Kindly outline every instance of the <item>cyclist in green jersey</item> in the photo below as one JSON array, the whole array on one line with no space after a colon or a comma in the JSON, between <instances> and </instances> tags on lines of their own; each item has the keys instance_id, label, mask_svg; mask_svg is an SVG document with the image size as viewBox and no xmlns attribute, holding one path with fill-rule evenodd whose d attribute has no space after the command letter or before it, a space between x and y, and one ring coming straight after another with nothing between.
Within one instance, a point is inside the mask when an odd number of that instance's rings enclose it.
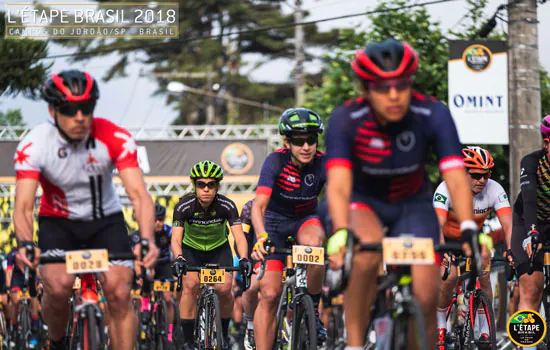
<instances>
[{"instance_id":1,"label":"cyclist in green jersey","mask_svg":"<svg viewBox=\"0 0 550 350\"><path fill-rule=\"evenodd\" d=\"M198 267L207 264L218 264L222 266L233 266L233 257L228 238L227 222L236 242L237 250L240 257L239 266L247 265L248 271L251 271L248 259L247 242L243 232L237 208L233 201L218 193L219 184L223 177L223 169L215 163L210 161L202 161L193 166L190 173L194 188L194 193L182 197L174 209L171 245L173 255L176 257L175 268L179 269L185 264L189 267ZM182 329L184 334L184 349L192 349L193 331L196 314L197 299L199 294L199 277L197 272L188 272L183 278L183 291L180 297L180 313ZM233 297L231 291L233 277L227 272L224 284L216 285L216 291L219 296L223 333L225 339L224 344L228 345L228 329L233 307Z\"/></svg>"}]
</instances>

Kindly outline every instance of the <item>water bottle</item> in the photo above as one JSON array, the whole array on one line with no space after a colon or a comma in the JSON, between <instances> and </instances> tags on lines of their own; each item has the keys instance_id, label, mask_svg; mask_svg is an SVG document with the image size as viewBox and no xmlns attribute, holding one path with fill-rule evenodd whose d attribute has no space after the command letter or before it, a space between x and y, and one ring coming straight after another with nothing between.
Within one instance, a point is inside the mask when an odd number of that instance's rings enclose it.
<instances>
[{"instance_id":1,"label":"water bottle","mask_svg":"<svg viewBox=\"0 0 550 350\"><path fill-rule=\"evenodd\" d=\"M376 336L376 350L385 350L389 349L390 340L391 334L391 318L387 315L382 315L384 316L374 319L374 325Z\"/></svg>"}]
</instances>

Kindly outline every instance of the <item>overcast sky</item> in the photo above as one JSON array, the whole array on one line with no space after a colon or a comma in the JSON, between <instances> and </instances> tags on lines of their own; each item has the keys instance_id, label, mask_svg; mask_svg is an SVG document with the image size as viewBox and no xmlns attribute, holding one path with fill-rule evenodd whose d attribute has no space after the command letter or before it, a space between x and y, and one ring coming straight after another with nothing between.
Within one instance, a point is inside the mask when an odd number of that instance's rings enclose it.
<instances>
[{"instance_id":1,"label":"overcast sky","mask_svg":"<svg viewBox=\"0 0 550 350\"><path fill-rule=\"evenodd\" d=\"M148 71L152 68L139 64L132 64L127 70L129 77L114 79L107 83L99 81L101 96L96 109L96 115L107 118L124 126L158 126L170 124L177 116L172 106L165 106L165 97L152 95L156 89L156 80L139 76L140 70ZM311 13L307 20L319 19L366 11L374 8L378 2L374 0L303 0L303 7ZM0 110L21 108L25 122L31 126L42 122L49 117L45 102L28 100L20 96L14 99L3 97L0 102ZM452 2L428 6L428 10L433 17L441 22L444 29L453 28L466 12L465 1ZM288 81L293 65L293 61L281 59L271 62L252 72L251 76L254 81L272 81L277 82ZM550 71L550 41L547 36L550 31L550 4L539 6L538 13L539 57L543 66ZM103 76L108 68L116 61L116 56L112 55L73 65L62 58L55 60L51 71L56 72L64 69L75 68L86 70L97 78ZM362 17L319 23L320 30L327 30L331 28L353 27L359 25L368 30L368 22ZM491 16L499 5L507 0L489 0L487 14ZM65 48L51 44L48 55L71 52ZM320 68L318 64L307 67L310 72ZM251 62L255 61L256 57L250 55L246 58ZM293 10L285 5L284 10L289 13Z\"/></svg>"}]
</instances>

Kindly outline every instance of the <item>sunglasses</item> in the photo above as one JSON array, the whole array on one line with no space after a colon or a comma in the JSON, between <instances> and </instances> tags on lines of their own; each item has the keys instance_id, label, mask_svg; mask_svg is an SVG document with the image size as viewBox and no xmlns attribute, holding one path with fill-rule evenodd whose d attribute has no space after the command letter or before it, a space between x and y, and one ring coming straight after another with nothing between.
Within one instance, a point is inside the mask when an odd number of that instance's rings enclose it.
<instances>
[{"instance_id":1,"label":"sunglasses","mask_svg":"<svg viewBox=\"0 0 550 350\"><path fill-rule=\"evenodd\" d=\"M157 217L156 216L155 221L164 221L165 219L165 217Z\"/></svg>"},{"instance_id":2,"label":"sunglasses","mask_svg":"<svg viewBox=\"0 0 550 350\"><path fill-rule=\"evenodd\" d=\"M212 181L207 183L202 181L197 181L196 183L196 187L200 188L198 189L203 189L207 187L210 189L214 189L218 186L218 182L216 181Z\"/></svg>"},{"instance_id":3,"label":"sunglasses","mask_svg":"<svg viewBox=\"0 0 550 350\"><path fill-rule=\"evenodd\" d=\"M290 138L289 140L292 145L297 146L302 146L306 143L311 146L317 144L318 140L318 136L316 135L312 135L305 138Z\"/></svg>"},{"instance_id":4,"label":"sunglasses","mask_svg":"<svg viewBox=\"0 0 550 350\"><path fill-rule=\"evenodd\" d=\"M80 110L84 115L88 115L92 114L92 113L95 108L96 102L94 101L87 101L83 102L78 102L68 103L61 105L56 108L57 111L65 116L72 117L76 116L77 112Z\"/></svg>"},{"instance_id":5,"label":"sunglasses","mask_svg":"<svg viewBox=\"0 0 550 350\"><path fill-rule=\"evenodd\" d=\"M488 179L490 178L491 174L491 172L486 172L488 173L469 173L470 177L475 180L480 180L481 178Z\"/></svg>"},{"instance_id":6,"label":"sunglasses","mask_svg":"<svg viewBox=\"0 0 550 350\"><path fill-rule=\"evenodd\" d=\"M393 86L399 92L404 91L413 86L413 81L410 77L405 79L401 79L385 81L368 82L368 87L378 93L382 93L387 94Z\"/></svg>"}]
</instances>

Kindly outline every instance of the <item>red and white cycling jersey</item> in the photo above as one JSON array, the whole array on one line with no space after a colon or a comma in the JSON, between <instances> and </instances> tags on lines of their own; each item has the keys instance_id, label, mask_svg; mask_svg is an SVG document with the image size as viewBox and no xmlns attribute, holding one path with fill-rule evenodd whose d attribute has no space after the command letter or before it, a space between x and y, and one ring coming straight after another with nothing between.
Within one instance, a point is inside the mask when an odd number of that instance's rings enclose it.
<instances>
[{"instance_id":1,"label":"red and white cycling jersey","mask_svg":"<svg viewBox=\"0 0 550 350\"><path fill-rule=\"evenodd\" d=\"M474 201L473 205L474 209L473 218L480 230L485 220L491 211L495 210L498 217L509 215L512 213L507 194L501 185L492 179L488 179L488 182L483 190L473 196ZM459 239L461 235L459 220L457 215L454 211L446 183L442 182L437 188L433 197L433 205L438 216L446 217L447 221L442 229L444 236L451 239Z\"/></svg>"},{"instance_id":2,"label":"red and white cycling jersey","mask_svg":"<svg viewBox=\"0 0 550 350\"><path fill-rule=\"evenodd\" d=\"M89 137L76 145L72 145L62 138L57 129L51 122L41 124L32 129L18 145L14 158L16 179L39 179L43 192L40 204L39 216L61 217L78 220L93 220L122 211L120 200L115 191L112 181L113 171L115 167L120 171L127 168L138 167L136 143L128 131L103 118L94 118Z\"/></svg>"}]
</instances>

